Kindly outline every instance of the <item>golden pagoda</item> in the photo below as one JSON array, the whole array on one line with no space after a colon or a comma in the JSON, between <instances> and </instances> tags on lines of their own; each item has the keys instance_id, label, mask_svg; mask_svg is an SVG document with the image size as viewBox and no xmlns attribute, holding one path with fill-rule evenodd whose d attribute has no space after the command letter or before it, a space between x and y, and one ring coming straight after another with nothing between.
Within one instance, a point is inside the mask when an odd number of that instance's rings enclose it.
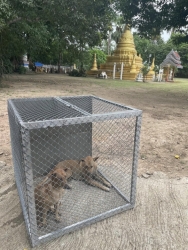
<instances>
[{"instance_id":1,"label":"golden pagoda","mask_svg":"<svg viewBox=\"0 0 188 250\"><path fill-rule=\"evenodd\" d=\"M95 53L94 55L94 59L92 68L88 71L87 70L87 75L92 76L97 76L98 72L97 64L96 55Z\"/></svg>"},{"instance_id":2,"label":"golden pagoda","mask_svg":"<svg viewBox=\"0 0 188 250\"><path fill-rule=\"evenodd\" d=\"M152 63L150 67L150 69L146 76L146 80L149 80L150 81L151 79L152 81L155 75L155 70L154 72L155 65L154 64L155 58L153 58Z\"/></svg>"},{"instance_id":3,"label":"golden pagoda","mask_svg":"<svg viewBox=\"0 0 188 250\"><path fill-rule=\"evenodd\" d=\"M107 56L107 60L105 64L101 64L99 72L105 71L107 73L108 77L112 77L114 71L114 78L120 79L120 75L121 69L123 69L122 74L122 79L125 80L135 80L142 67L142 60L141 56L137 56L137 52L135 48L133 36L131 33L130 28L129 26L126 26L124 33L123 33L121 38L117 45L117 47L112 56ZM116 63L115 69L114 67L114 63ZM122 65L123 62L123 67Z\"/></svg>"}]
</instances>

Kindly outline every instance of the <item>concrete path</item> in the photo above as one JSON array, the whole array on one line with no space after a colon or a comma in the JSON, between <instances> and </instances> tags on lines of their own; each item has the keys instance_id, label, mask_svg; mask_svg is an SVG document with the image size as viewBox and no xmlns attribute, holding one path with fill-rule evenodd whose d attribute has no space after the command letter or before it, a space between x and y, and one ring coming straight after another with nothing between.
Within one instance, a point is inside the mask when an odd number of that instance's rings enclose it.
<instances>
[{"instance_id":1,"label":"concrete path","mask_svg":"<svg viewBox=\"0 0 188 250\"><path fill-rule=\"evenodd\" d=\"M126 249L135 250L188 250L188 178L184 177L180 179L169 179L164 173L156 172L147 179L142 177L138 177L137 194L137 200L135 208L117 215L110 218L64 236L34 248L36 250L89 250L122 250ZM10 184L9 188L0 194L0 209L1 213L0 222L0 249L13 250L18 250L31 249L26 232L18 197L15 185Z\"/></svg>"}]
</instances>

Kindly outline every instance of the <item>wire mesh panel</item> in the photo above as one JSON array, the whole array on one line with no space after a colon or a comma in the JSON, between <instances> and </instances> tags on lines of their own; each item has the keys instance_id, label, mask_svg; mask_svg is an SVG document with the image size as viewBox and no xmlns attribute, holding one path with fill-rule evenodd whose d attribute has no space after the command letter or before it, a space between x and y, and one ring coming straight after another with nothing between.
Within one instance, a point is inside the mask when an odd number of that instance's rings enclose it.
<instances>
[{"instance_id":1,"label":"wire mesh panel","mask_svg":"<svg viewBox=\"0 0 188 250\"><path fill-rule=\"evenodd\" d=\"M136 174L141 123L141 111L92 96L79 96L75 97L61 97L22 99L13 99L8 101L8 106L12 148L15 176L27 230L31 240L32 246L58 236L113 215L133 207L135 202L136 184Z\"/></svg>"}]
</instances>

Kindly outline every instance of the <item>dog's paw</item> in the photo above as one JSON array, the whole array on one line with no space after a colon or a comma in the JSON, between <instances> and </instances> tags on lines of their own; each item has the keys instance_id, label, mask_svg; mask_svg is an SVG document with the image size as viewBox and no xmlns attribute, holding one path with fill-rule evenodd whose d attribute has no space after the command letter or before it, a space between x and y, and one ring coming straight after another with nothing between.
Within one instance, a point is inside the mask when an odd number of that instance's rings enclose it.
<instances>
[{"instance_id":1,"label":"dog's paw","mask_svg":"<svg viewBox=\"0 0 188 250\"><path fill-rule=\"evenodd\" d=\"M111 184L107 182L106 185L107 187L111 188L113 186Z\"/></svg>"},{"instance_id":2,"label":"dog's paw","mask_svg":"<svg viewBox=\"0 0 188 250\"><path fill-rule=\"evenodd\" d=\"M110 191L110 188L106 187L103 189L108 192Z\"/></svg>"}]
</instances>

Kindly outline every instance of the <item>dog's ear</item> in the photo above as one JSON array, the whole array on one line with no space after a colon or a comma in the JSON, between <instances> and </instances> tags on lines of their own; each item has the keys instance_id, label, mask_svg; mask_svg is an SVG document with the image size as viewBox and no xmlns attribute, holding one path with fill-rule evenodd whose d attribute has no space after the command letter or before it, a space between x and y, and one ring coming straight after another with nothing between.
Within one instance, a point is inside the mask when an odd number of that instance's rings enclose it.
<instances>
[{"instance_id":1,"label":"dog's ear","mask_svg":"<svg viewBox=\"0 0 188 250\"><path fill-rule=\"evenodd\" d=\"M84 163L86 161L83 159L82 158L79 162L79 164Z\"/></svg>"},{"instance_id":2,"label":"dog's ear","mask_svg":"<svg viewBox=\"0 0 188 250\"><path fill-rule=\"evenodd\" d=\"M97 161L99 157L95 157L94 156L93 161Z\"/></svg>"}]
</instances>

